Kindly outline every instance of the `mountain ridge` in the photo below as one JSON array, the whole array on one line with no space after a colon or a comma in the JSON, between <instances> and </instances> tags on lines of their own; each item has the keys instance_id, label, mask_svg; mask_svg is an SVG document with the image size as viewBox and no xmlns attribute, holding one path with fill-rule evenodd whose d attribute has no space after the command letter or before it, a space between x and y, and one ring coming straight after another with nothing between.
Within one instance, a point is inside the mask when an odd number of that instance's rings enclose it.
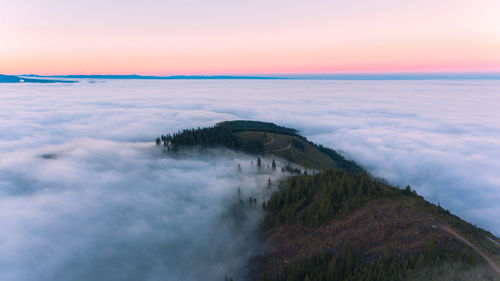
<instances>
[{"instance_id":1,"label":"mountain ridge","mask_svg":"<svg viewBox=\"0 0 500 281\"><path fill-rule=\"evenodd\" d=\"M499 239L491 233L462 220L440 206L427 201L409 186L401 189L371 175L354 161L346 159L334 150L310 142L296 130L271 123L245 120L221 122L212 127L185 130L157 138L156 143L173 152L188 146L214 147L221 146L258 155L272 155L286 160L290 163L281 170L290 174L280 189L268 200L261 203L265 214L261 227L262 240L268 247L266 252L252 259L249 266L253 268L250 280L408 280L498 280L500 259Z\"/></svg>"}]
</instances>

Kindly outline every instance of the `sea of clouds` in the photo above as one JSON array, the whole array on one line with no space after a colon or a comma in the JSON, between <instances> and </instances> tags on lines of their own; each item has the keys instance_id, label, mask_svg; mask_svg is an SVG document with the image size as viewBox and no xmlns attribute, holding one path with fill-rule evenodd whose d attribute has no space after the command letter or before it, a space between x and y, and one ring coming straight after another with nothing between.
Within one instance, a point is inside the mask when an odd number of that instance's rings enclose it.
<instances>
[{"instance_id":1,"label":"sea of clouds","mask_svg":"<svg viewBox=\"0 0 500 281\"><path fill-rule=\"evenodd\" d=\"M225 150L187 151L175 156L164 153L152 143L156 136L185 128L212 125L221 120L246 119L269 121L298 129L309 139L336 149L365 167L372 173L400 186L411 185L420 194L474 224L500 236L500 81L482 80L374 81L240 80L174 80L170 81L85 80L75 84L0 84L0 250L0 280L221 280L226 275L243 279L246 262L255 252L257 241L255 231L262 213L258 208L245 208L246 219L237 219L230 213L236 196L255 196L261 201L269 196L270 190L265 188L269 176L278 181L282 174L272 171L258 172L250 164L254 157ZM241 173L236 168L240 162L244 168Z\"/></svg>"}]
</instances>

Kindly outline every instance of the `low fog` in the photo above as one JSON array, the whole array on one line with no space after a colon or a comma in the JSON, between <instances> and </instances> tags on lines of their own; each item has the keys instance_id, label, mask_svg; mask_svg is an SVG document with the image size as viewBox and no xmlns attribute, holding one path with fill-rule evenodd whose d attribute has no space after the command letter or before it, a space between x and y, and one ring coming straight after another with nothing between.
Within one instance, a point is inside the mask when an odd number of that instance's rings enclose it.
<instances>
[{"instance_id":1,"label":"low fog","mask_svg":"<svg viewBox=\"0 0 500 281\"><path fill-rule=\"evenodd\" d=\"M86 139L57 146L45 147L18 153L7 153L0 163L2 171L2 185L0 205L0 241L0 280L223 280L226 275L244 281L248 259L258 253L259 247L256 232L262 213L260 205L276 188L277 184L268 185L268 178L276 182L285 175L270 168L258 168L250 163L256 158L226 150L192 150L166 154L150 143L123 143ZM248 198L255 198L258 202L250 204ZM264 158L263 163L272 161Z\"/></svg>"},{"instance_id":2,"label":"low fog","mask_svg":"<svg viewBox=\"0 0 500 281\"><path fill-rule=\"evenodd\" d=\"M124 279L147 280L220 280L221 276L243 277L246 260L254 254L255 230L261 215L259 208L244 208L247 219L232 220L231 208L240 187L241 196L256 196L261 200L271 192L266 188L268 175L255 176L250 163L253 157L228 151L188 151L178 156L162 154L152 143L156 136L188 127L207 126L223 120L248 119L268 121L296 128L313 141L332 147L395 185L405 186L409 184L427 199L442 206L470 222L500 235L500 122L500 82L483 80L383 81L203 80L157 81L125 81L86 80L72 85L0 85L0 238L0 280L101 280ZM237 163L243 164L243 173L237 173Z\"/></svg>"}]
</instances>

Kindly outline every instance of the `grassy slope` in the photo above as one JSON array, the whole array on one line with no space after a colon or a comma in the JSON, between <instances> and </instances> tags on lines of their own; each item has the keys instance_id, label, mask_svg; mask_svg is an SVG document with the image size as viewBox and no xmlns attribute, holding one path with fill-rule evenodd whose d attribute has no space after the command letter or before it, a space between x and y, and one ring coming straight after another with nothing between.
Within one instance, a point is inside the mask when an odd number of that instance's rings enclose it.
<instances>
[{"instance_id":1,"label":"grassy slope","mask_svg":"<svg viewBox=\"0 0 500 281\"><path fill-rule=\"evenodd\" d=\"M330 168L340 168L355 172L363 171L362 168L352 161L348 160L333 150L319 146L309 141L304 137L297 134L297 130L276 125L271 123L263 122L240 120L235 121L228 121L219 123L212 127L186 130L170 135L165 136L167 140L171 140L172 144L176 147L180 147L184 145L199 145L207 147L218 146L224 146L231 149L235 149L258 154L271 153L305 167L318 170Z\"/></svg>"},{"instance_id":2,"label":"grassy slope","mask_svg":"<svg viewBox=\"0 0 500 281\"><path fill-rule=\"evenodd\" d=\"M235 135L239 140L244 141L250 139L263 141L265 152L270 153L292 162L311 169L320 170L335 167L338 165L329 157L307 142L294 136L280 134L251 131L237 132ZM303 145L293 145L292 140L294 140Z\"/></svg>"}]
</instances>

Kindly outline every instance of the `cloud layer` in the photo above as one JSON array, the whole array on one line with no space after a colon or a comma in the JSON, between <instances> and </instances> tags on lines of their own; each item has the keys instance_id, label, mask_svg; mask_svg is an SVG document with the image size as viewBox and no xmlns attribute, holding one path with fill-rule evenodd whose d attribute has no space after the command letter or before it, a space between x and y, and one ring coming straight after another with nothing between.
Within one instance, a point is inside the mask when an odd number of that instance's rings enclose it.
<instances>
[{"instance_id":1,"label":"cloud layer","mask_svg":"<svg viewBox=\"0 0 500 281\"><path fill-rule=\"evenodd\" d=\"M1 85L0 90L0 216L0 276L2 280L97 280L124 279L215 280L226 273L236 277L249 256L254 240L250 235L257 225L258 216L242 225L235 225L226 215L237 187L263 198L260 187L268 178L263 174L255 182L252 167L244 167L244 173L235 173L236 163L249 163L249 156L228 152L192 152L175 159L158 151L151 142L157 135L188 127L211 125L221 120L250 119L269 121L296 128L313 141L338 149L367 168L373 173L401 186L409 184L421 194L470 222L500 235L500 177L497 173L500 169L500 81L290 81L286 80L258 81L188 81L86 81L72 85Z\"/></svg>"},{"instance_id":2,"label":"cloud layer","mask_svg":"<svg viewBox=\"0 0 500 281\"><path fill-rule=\"evenodd\" d=\"M262 169L259 173L256 167L250 165L253 157L224 150L188 151L172 156L163 154L162 150L147 143L134 144L84 139L62 145L6 154L0 165L3 179L0 203L0 238L3 242L0 246L0 279L5 280L222 280L226 274L243 281L247 261L257 250L256 228L261 217L260 203L273 191L266 186L269 176L275 181L283 175L270 169ZM250 196L258 199L259 203L234 209L233 204L240 206L239 197L246 203ZM40 152L51 151L50 157ZM237 164L241 164L242 172L238 171Z\"/></svg>"}]
</instances>

